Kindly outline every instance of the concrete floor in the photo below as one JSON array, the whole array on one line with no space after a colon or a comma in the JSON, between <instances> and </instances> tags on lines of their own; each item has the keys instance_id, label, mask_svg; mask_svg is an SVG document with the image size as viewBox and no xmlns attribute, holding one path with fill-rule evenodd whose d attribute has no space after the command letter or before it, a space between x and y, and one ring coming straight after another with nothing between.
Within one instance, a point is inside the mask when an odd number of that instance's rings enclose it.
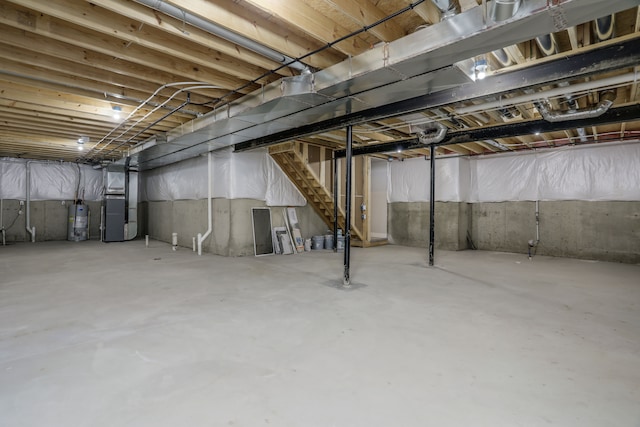
<instances>
[{"instance_id":1,"label":"concrete floor","mask_svg":"<svg viewBox=\"0 0 640 427\"><path fill-rule=\"evenodd\" d=\"M425 250L393 246L353 250L352 290L336 289L342 274L341 254L323 251L287 256L228 258L206 255L199 257L183 247L174 253L164 242L135 243L51 242L0 247L0 426L52 427L272 426L640 426L640 266L539 257L530 262L522 255L486 252L437 252L437 268L425 269Z\"/></svg>"}]
</instances>

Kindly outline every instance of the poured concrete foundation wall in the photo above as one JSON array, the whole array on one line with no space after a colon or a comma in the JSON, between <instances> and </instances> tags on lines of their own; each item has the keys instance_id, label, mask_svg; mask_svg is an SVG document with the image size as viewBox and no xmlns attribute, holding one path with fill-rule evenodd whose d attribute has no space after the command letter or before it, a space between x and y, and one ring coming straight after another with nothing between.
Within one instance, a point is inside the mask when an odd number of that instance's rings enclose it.
<instances>
[{"instance_id":1,"label":"poured concrete foundation wall","mask_svg":"<svg viewBox=\"0 0 640 427\"><path fill-rule=\"evenodd\" d=\"M640 202L549 201L539 203L540 238L536 254L554 256L631 263L640 263ZM435 247L439 249L456 250L466 249L468 245L466 237L468 232L477 249L521 253L526 254L528 250L528 240L536 240L535 202L520 201L520 202L480 203L475 204L443 202L436 202L435 235ZM389 203L389 238L392 243L401 245L426 248L428 244L429 222L429 204L421 202L409 203Z\"/></svg>"},{"instance_id":2,"label":"poured concrete foundation wall","mask_svg":"<svg viewBox=\"0 0 640 427\"><path fill-rule=\"evenodd\" d=\"M36 227L36 241L67 240L68 208L74 201L31 201L30 206L30 227ZM6 230L6 242L22 242L31 240L26 230L26 208L24 203L21 205L19 200L3 200L3 222L0 226L4 226ZM89 233L91 239L100 240L99 228L100 224L100 202L84 202L88 206L91 217Z\"/></svg>"},{"instance_id":3,"label":"poured concrete foundation wall","mask_svg":"<svg viewBox=\"0 0 640 427\"><path fill-rule=\"evenodd\" d=\"M254 256L251 212L251 207L265 207L265 202L251 199L217 199L212 200L213 229L210 237L206 239L203 245L203 251L225 256ZM146 212L146 220L143 218L141 229L153 239L170 242L172 233L178 233L178 245L192 249L193 238L199 233L205 234L207 227L207 200L199 200L158 201L141 203L140 212ZM327 228L325 224L309 205L302 207L296 207L297 214L303 237L308 238L314 235L324 234ZM283 207L271 207L273 227L284 225L283 212Z\"/></svg>"},{"instance_id":4,"label":"poured concrete foundation wall","mask_svg":"<svg viewBox=\"0 0 640 427\"><path fill-rule=\"evenodd\" d=\"M555 256L632 263L640 263L640 202L549 201L539 203L540 237L537 254ZM478 249L524 253L528 251L527 241L535 238L535 202L504 202L500 203L477 203L472 205L471 236Z\"/></svg>"},{"instance_id":5,"label":"poured concrete foundation wall","mask_svg":"<svg viewBox=\"0 0 640 427\"><path fill-rule=\"evenodd\" d=\"M428 247L429 241L429 202L396 202L388 204L388 238L390 243L399 245L415 247ZM461 250L467 248L466 236L469 224L469 204L460 202L435 202L435 248L449 250Z\"/></svg>"}]
</instances>

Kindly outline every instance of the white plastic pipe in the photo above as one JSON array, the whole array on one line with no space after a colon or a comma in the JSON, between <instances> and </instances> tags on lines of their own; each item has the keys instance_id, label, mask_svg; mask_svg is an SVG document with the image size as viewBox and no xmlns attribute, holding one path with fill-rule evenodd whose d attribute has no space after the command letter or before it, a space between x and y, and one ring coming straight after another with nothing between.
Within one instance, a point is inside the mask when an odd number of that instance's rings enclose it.
<instances>
[{"instance_id":1,"label":"white plastic pipe","mask_svg":"<svg viewBox=\"0 0 640 427\"><path fill-rule=\"evenodd\" d=\"M208 228L204 235L198 232L197 239L197 243L198 255L201 256L202 254L202 242L211 234L212 228L212 209L211 205L212 197L212 170L211 152L208 152L208 196L207 200L208 214Z\"/></svg>"},{"instance_id":2,"label":"white plastic pipe","mask_svg":"<svg viewBox=\"0 0 640 427\"><path fill-rule=\"evenodd\" d=\"M26 225L25 227L28 233L30 234L32 242L35 242L35 238L36 230L35 226L31 228L30 221L30 188L31 184L30 173L30 164L33 162L27 161L26 164L26 208L25 206L26 212Z\"/></svg>"},{"instance_id":3,"label":"white plastic pipe","mask_svg":"<svg viewBox=\"0 0 640 427\"><path fill-rule=\"evenodd\" d=\"M148 247L149 245L149 235L145 235L145 246Z\"/></svg>"},{"instance_id":4,"label":"white plastic pipe","mask_svg":"<svg viewBox=\"0 0 640 427\"><path fill-rule=\"evenodd\" d=\"M537 246L540 240L539 229L539 202L540 201L536 200L535 210L536 228L536 246Z\"/></svg>"},{"instance_id":5,"label":"white plastic pipe","mask_svg":"<svg viewBox=\"0 0 640 427\"><path fill-rule=\"evenodd\" d=\"M6 244L5 235L5 231L3 223L3 200L4 199L0 198L0 231L2 234L2 245L5 246Z\"/></svg>"},{"instance_id":6,"label":"white plastic pipe","mask_svg":"<svg viewBox=\"0 0 640 427\"><path fill-rule=\"evenodd\" d=\"M196 237L192 237L192 246L194 253L197 250Z\"/></svg>"},{"instance_id":7,"label":"white plastic pipe","mask_svg":"<svg viewBox=\"0 0 640 427\"><path fill-rule=\"evenodd\" d=\"M178 239L178 234L174 232L173 234L172 232L172 249L175 251L177 249Z\"/></svg>"},{"instance_id":8,"label":"white plastic pipe","mask_svg":"<svg viewBox=\"0 0 640 427\"><path fill-rule=\"evenodd\" d=\"M564 96L569 93L573 93L618 86L638 81L640 78L640 74L636 72L629 73L612 77L570 85L569 87L559 87L546 91L527 94L510 98L503 98L495 101L483 103L455 109L455 115L463 115L478 112L485 111L512 105L519 105L524 103L542 100L559 96Z\"/></svg>"}]
</instances>

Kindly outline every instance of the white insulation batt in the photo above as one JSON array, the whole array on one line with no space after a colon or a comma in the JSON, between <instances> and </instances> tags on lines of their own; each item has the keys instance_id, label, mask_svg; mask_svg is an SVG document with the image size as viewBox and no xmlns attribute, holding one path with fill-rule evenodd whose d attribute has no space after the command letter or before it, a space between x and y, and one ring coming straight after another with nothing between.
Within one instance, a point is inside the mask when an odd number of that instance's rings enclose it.
<instances>
[{"instance_id":1,"label":"white insulation batt","mask_svg":"<svg viewBox=\"0 0 640 427\"><path fill-rule=\"evenodd\" d=\"M35 201L42 200L72 200L76 198L76 191L78 191L78 198L89 201L101 201L103 188L103 174L101 170L95 170L90 166L64 162L28 161L23 159L1 158L0 163L0 199L26 200L26 178L27 162L29 162L31 190L30 198Z\"/></svg>"},{"instance_id":2,"label":"white insulation batt","mask_svg":"<svg viewBox=\"0 0 640 427\"><path fill-rule=\"evenodd\" d=\"M269 206L303 206L307 204L305 199L268 154L267 150L259 150L246 153L233 153L230 148L212 152L212 197L217 198L237 199L241 198L263 200ZM142 173L143 175L141 191L143 201L185 200L206 198L208 190L207 182L208 170L207 157L206 155Z\"/></svg>"},{"instance_id":3,"label":"white insulation batt","mask_svg":"<svg viewBox=\"0 0 640 427\"><path fill-rule=\"evenodd\" d=\"M436 201L476 202L529 201L537 200L640 201L640 143L628 143L610 144L560 148L523 153L512 153L469 158L459 157L436 159ZM429 160L421 158L389 162L388 167L388 177L387 196L388 202L408 202L429 201Z\"/></svg>"}]
</instances>

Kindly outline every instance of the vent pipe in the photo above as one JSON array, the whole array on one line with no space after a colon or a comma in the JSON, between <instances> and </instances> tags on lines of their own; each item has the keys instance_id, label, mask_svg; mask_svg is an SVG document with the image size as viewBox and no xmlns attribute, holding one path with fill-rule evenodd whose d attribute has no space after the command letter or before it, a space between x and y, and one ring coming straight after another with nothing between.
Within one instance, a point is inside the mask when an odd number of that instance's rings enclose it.
<instances>
[{"instance_id":1,"label":"vent pipe","mask_svg":"<svg viewBox=\"0 0 640 427\"><path fill-rule=\"evenodd\" d=\"M458 0L432 0L441 13L441 20L446 20L460 13L461 12L461 8Z\"/></svg>"},{"instance_id":2,"label":"vent pipe","mask_svg":"<svg viewBox=\"0 0 640 427\"><path fill-rule=\"evenodd\" d=\"M595 34L598 41L604 41L610 39L614 36L615 16L613 15L609 15L604 17L599 18L593 21L594 29Z\"/></svg>"},{"instance_id":3,"label":"vent pipe","mask_svg":"<svg viewBox=\"0 0 640 427\"><path fill-rule=\"evenodd\" d=\"M518 10L520 6L521 0L493 0L491 7L490 16L492 20L497 22L502 21L509 19L515 15Z\"/></svg>"},{"instance_id":4,"label":"vent pipe","mask_svg":"<svg viewBox=\"0 0 640 427\"><path fill-rule=\"evenodd\" d=\"M259 54L274 61L300 71L308 69L306 65L296 60L255 41L202 18L184 10L160 0L134 0L137 2L151 8L187 23L197 28L201 29Z\"/></svg>"},{"instance_id":5,"label":"vent pipe","mask_svg":"<svg viewBox=\"0 0 640 427\"><path fill-rule=\"evenodd\" d=\"M513 62L507 53L504 48L502 48L492 51L493 55L503 67L507 67L513 64Z\"/></svg>"},{"instance_id":6,"label":"vent pipe","mask_svg":"<svg viewBox=\"0 0 640 427\"><path fill-rule=\"evenodd\" d=\"M536 38L536 42L541 51L544 56L552 55L558 52L558 49L554 34L545 34L547 35L540 36Z\"/></svg>"},{"instance_id":7,"label":"vent pipe","mask_svg":"<svg viewBox=\"0 0 640 427\"><path fill-rule=\"evenodd\" d=\"M569 88L562 87L558 87L544 92L532 92L510 98L501 98L494 101L471 105L464 107L456 108L455 112L457 116L486 111L491 110L509 105L518 105L559 96L566 96L567 92ZM598 80L591 80L586 82L574 84L570 86L570 90L575 93L600 89L606 87L625 85L637 81L640 77L635 71L630 73L608 77Z\"/></svg>"},{"instance_id":8,"label":"vent pipe","mask_svg":"<svg viewBox=\"0 0 640 427\"><path fill-rule=\"evenodd\" d=\"M600 101L597 106L589 109L584 109L579 111L567 112L549 111L544 103L538 103L537 108L544 119L549 122L560 122L568 120L573 120L586 119L598 117L605 113L611 106L616 96L614 90L607 90L600 93Z\"/></svg>"},{"instance_id":9,"label":"vent pipe","mask_svg":"<svg viewBox=\"0 0 640 427\"><path fill-rule=\"evenodd\" d=\"M433 122L429 124L421 127L423 130L417 133L418 139L420 143L425 145L434 144L442 141L447 133L448 128L442 124L438 122ZM434 132L427 133L430 129Z\"/></svg>"}]
</instances>

